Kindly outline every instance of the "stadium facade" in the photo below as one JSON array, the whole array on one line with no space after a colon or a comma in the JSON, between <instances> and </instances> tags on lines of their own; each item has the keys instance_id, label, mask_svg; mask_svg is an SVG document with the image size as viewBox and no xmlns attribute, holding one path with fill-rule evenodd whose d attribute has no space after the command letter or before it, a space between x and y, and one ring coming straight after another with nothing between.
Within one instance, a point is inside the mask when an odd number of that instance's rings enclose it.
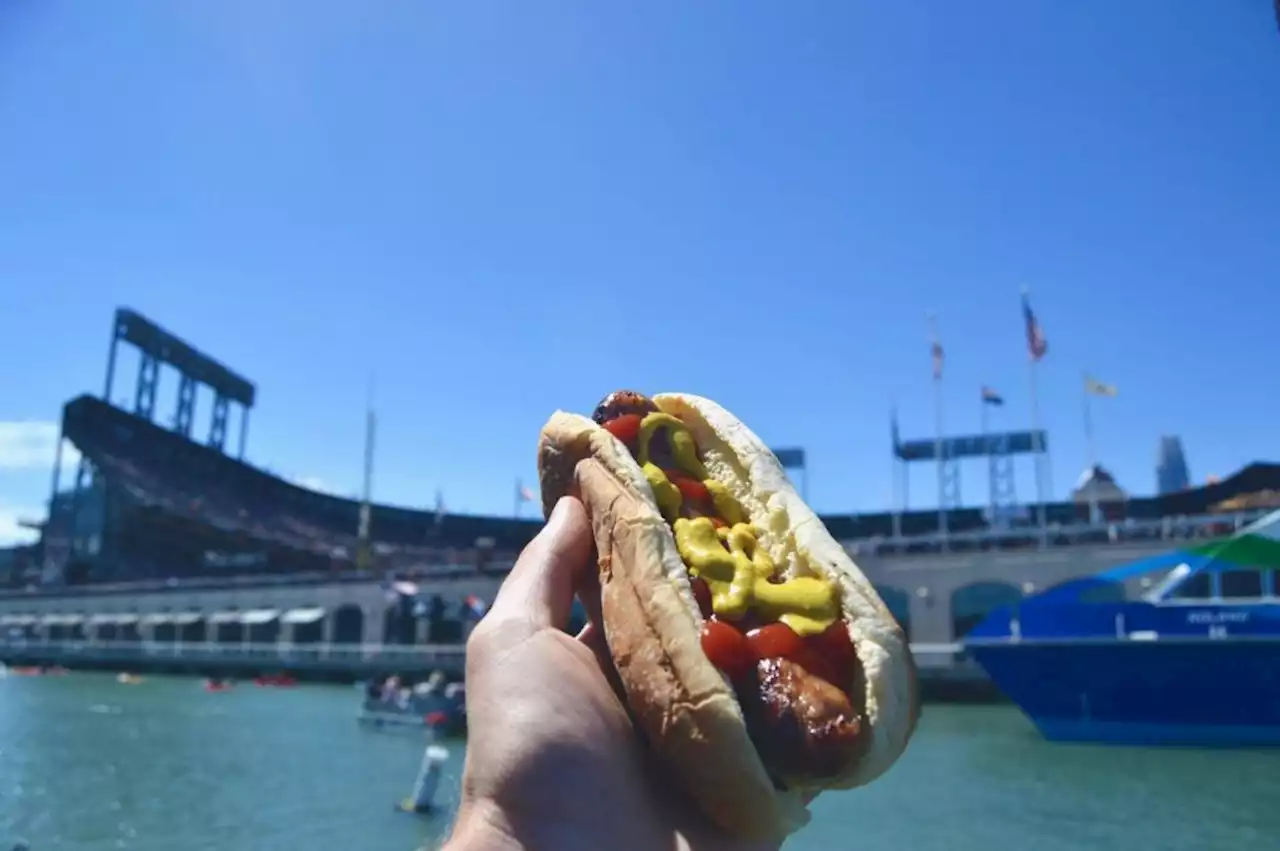
<instances>
[{"instance_id":1,"label":"stadium facade","mask_svg":"<svg viewBox=\"0 0 1280 851\"><path fill-rule=\"evenodd\" d=\"M7 588L0 592L0 635L20 633L24 640L446 644L460 642L524 544L538 531L539 521L466 515L371 504L309 490L235 458L225 450L232 403L240 406L240 456L256 391L252 384L134 312L121 310L113 325L106 392L102 398L84 395L67 402L62 413L62 433L81 453L71 488L63 488L56 469L48 514L38 545L9 554ZM1110 505L1100 521L1077 501L1042 503L1013 524L981 508L955 508L942 521L936 509L823 517L828 527L862 566L916 643L942 644L959 638L991 609L1065 580L1169 549L1171 540L1223 535L1266 510L1270 501L1250 497L1280 491L1280 465L1258 463L1218 483ZM139 347L141 362L132 411L110 403L117 349L122 342ZM155 423L155 388L164 363L179 370L179 408L169 429ZM203 384L215 393L213 422L206 439L194 438L194 393Z\"/></svg>"}]
</instances>

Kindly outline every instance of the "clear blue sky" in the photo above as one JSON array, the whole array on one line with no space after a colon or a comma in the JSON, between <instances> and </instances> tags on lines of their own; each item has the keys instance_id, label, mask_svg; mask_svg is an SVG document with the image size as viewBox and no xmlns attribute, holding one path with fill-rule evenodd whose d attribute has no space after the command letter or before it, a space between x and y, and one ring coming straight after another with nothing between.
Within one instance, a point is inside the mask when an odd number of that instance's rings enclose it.
<instances>
[{"instance_id":1,"label":"clear blue sky","mask_svg":"<svg viewBox=\"0 0 1280 851\"><path fill-rule=\"evenodd\" d=\"M375 496L394 503L430 505L439 486L451 510L510 513L514 477L533 480L536 431L555 407L584 410L616 386L694 391L719 399L774 445L804 445L812 462L811 500L821 511L884 510L890 501L888 406L896 395L905 436L933 436L926 311L936 310L948 357L943 396L948 431L975 431L984 382L1009 400L994 422L1017 428L1029 424L1027 360L1017 294L1027 284L1051 345L1039 381L1058 496L1085 466L1080 374L1086 367L1121 391L1095 405L1100 458L1131 491L1151 492L1158 435L1181 434L1195 479L1280 456L1273 352L1280 281L1280 38L1270 0L1077 2L643 4L342 2L66 3L8 0L0 10L0 422L52 421L70 396L101 391L110 314L118 304L136 308L257 382L261 398L249 431L251 461L349 493L358 489L366 378L374 369L380 429ZM29 460L0 471L0 506L28 511L47 495L48 472ZM916 505L934 504L934 470L918 469L912 483ZM984 500L986 473L979 464L965 468L965 501ZM177 380L167 373L159 404L169 417Z\"/></svg>"}]
</instances>

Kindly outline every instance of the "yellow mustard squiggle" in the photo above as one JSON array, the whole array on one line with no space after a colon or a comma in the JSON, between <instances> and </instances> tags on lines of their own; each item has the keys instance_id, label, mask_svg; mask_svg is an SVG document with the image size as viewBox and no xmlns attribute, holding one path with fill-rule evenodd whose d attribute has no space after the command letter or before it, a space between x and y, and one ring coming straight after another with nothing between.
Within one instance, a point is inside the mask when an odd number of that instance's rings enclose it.
<instances>
[{"instance_id":1,"label":"yellow mustard squiggle","mask_svg":"<svg viewBox=\"0 0 1280 851\"><path fill-rule=\"evenodd\" d=\"M779 583L769 582L776 568L768 553L759 544L759 531L746 522L746 513L724 484L709 477L697 453L696 443L685 424L667 413L650 413L642 419L638 437L637 457L663 516L672 525L678 550L690 573L706 582L712 597L712 609L718 616L737 621L754 608L770 620L782 621L802 636L821 633L841 616L833 584L814 577L798 577ZM655 433L665 428L677 468L700 480L708 490L717 513L727 525L718 529L708 517L680 518L683 497L679 489L651 459L650 443Z\"/></svg>"}]
</instances>

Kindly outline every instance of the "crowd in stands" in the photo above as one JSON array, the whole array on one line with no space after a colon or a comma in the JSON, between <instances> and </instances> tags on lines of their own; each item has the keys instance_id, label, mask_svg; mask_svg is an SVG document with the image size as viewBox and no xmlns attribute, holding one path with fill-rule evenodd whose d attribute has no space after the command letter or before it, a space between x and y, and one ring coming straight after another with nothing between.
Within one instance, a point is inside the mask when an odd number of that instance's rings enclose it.
<instances>
[{"instance_id":1,"label":"crowd in stands","mask_svg":"<svg viewBox=\"0 0 1280 851\"><path fill-rule=\"evenodd\" d=\"M102 560L113 568L97 572L100 579L224 576L249 573L348 572L362 569L375 575L426 576L457 569L500 568L535 534L538 523L443 514L385 506L373 506L368 561L361 560L358 530L360 506L357 502L305 489L88 397L81 397L68 405L67 434L99 472L108 508L104 513Z\"/></svg>"},{"instance_id":2,"label":"crowd in stands","mask_svg":"<svg viewBox=\"0 0 1280 851\"><path fill-rule=\"evenodd\" d=\"M824 518L832 533L858 551L891 554L934 552L946 547L949 551L1008 550L1052 546L1169 540L1209 539L1224 536L1280 505L1280 464L1253 463L1228 479L1156 497L1134 498L1093 506L1077 501L1046 504L1042 527L1035 507L1023 506L1017 516L994 524L984 509L971 508L948 511L946 536L941 535L937 510L904 512L895 517L890 513Z\"/></svg>"},{"instance_id":3,"label":"crowd in stands","mask_svg":"<svg viewBox=\"0 0 1280 851\"><path fill-rule=\"evenodd\" d=\"M371 522L373 543L367 559L360 557L359 502L306 489L194 442L89 396L68 403L64 425L66 434L99 471L106 500L101 568L90 571L87 581L226 579L233 576L399 576L408 578L504 569L539 527L537 521L458 515L374 505ZM1280 465L1256 464L1221 482L1164 496L1130 499L1103 507L1102 521L1083 514L1085 506L1072 502L1046 505L1043 529L1033 508L996 526L981 508L949 511L947 535L940 535L936 510L823 517L833 535L856 551L882 554L1019 548L1128 540L1210 537L1226 534L1266 508L1241 496L1280 490Z\"/></svg>"}]
</instances>

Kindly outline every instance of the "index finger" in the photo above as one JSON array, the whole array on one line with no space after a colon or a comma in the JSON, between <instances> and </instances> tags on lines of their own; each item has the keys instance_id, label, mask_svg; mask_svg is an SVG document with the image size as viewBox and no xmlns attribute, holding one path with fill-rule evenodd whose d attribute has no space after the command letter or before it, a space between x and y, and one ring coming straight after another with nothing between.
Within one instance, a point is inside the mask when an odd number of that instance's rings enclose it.
<instances>
[{"instance_id":1,"label":"index finger","mask_svg":"<svg viewBox=\"0 0 1280 851\"><path fill-rule=\"evenodd\" d=\"M563 497L557 503L546 525L520 555L515 565L504 581L486 616L500 620L524 621L534 628L554 627L563 629L569 620L576 588L592 563L593 541L591 525L582 502L572 497Z\"/></svg>"}]
</instances>

